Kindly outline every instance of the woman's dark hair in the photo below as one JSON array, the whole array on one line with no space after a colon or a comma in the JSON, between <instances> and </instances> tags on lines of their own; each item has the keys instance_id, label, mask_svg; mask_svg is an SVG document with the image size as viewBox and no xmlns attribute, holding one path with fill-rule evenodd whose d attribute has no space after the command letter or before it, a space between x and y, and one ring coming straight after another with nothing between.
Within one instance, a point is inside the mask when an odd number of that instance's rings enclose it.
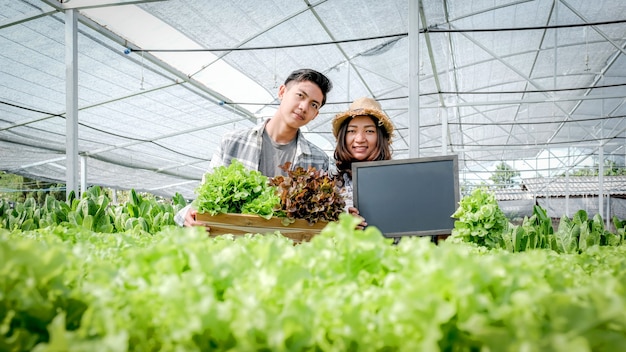
<instances>
[{"instance_id":1,"label":"woman's dark hair","mask_svg":"<svg viewBox=\"0 0 626 352\"><path fill-rule=\"evenodd\" d=\"M320 107L324 105L326 101L327 93L331 91L332 87L332 83L326 76L319 72L311 69L298 69L300 70L293 71L287 78L284 83L285 87L291 82L300 82L309 81L315 83L321 90L323 94L323 99Z\"/></svg>"},{"instance_id":2,"label":"woman's dark hair","mask_svg":"<svg viewBox=\"0 0 626 352\"><path fill-rule=\"evenodd\" d=\"M346 118L340 126L337 138L337 145L335 149L334 156L337 172L339 177L342 178L343 174L347 174L352 179L352 155L346 143L346 135L349 122L352 118ZM369 161L390 160L392 156L390 145L390 137L386 130L382 126L378 125L378 118L368 115L375 122L377 137L376 151L377 151Z\"/></svg>"}]
</instances>

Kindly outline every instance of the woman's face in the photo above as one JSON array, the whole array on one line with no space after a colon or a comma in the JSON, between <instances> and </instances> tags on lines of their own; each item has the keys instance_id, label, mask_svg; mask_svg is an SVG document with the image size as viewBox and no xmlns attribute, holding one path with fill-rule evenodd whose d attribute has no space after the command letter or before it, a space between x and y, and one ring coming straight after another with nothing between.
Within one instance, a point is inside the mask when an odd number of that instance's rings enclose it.
<instances>
[{"instance_id":1,"label":"woman's face","mask_svg":"<svg viewBox=\"0 0 626 352\"><path fill-rule=\"evenodd\" d=\"M369 116L356 116L348 122L345 140L348 149L352 155L354 161L367 161L375 153L375 149L377 144L378 136L374 119Z\"/></svg>"}]
</instances>

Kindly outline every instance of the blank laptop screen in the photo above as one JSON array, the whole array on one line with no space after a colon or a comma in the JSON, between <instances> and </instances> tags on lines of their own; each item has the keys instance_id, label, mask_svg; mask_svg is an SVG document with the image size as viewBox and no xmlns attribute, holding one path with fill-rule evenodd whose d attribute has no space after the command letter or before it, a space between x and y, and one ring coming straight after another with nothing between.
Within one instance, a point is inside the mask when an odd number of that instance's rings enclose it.
<instances>
[{"instance_id":1,"label":"blank laptop screen","mask_svg":"<svg viewBox=\"0 0 626 352\"><path fill-rule=\"evenodd\" d=\"M458 181L458 157L454 155L445 156L353 163L352 167L353 179L354 204L369 226L375 226L387 237L434 235L450 234L454 226L454 220L451 216L457 209L460 197Z\"/></svg>"}]
</instances>

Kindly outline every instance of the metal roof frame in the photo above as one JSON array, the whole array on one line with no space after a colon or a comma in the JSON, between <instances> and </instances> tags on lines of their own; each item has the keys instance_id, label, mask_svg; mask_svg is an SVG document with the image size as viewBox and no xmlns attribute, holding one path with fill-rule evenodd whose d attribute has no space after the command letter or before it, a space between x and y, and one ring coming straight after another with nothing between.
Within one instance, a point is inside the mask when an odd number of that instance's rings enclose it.
<instances>
[{"instance_id":1,"label":"metal roof frame","mask_svg":"<svg viewBox=\"0 0 626 352\"><path fill-rule=\"evenodd\" d=\"M85 184L154 192L168 197L178 192L191 199L221 135L230 129L250 126L271 115L277 104L276 85L292 69L309 66L329 75L335 86L317 119L304 129L305 135L332 155L334 142L329 123L336 113L346 108L352 99L365 95L378 99L394 122L398 132L393 144L395 158L458 153L463 183L478 184L486 181L498 162L510 163L529 177L556 175L609 158L622 166L626 157L626 99L626 4L617 0L602 0L592 5L583 0L506 0L498 2L450 0L316 1L264 0L251 4L247 1L187 0L94 0L64 3L52 0L23 0L0 5L0 91L0 169L36 178L63 181L66 143L59 143L67 110L59 86L63 81L62 42L55 31L64 26L63 11L76 11L78 43L77 147L84 164L79 172ZM181 57L198 53L162 40L161 47L148 47L132 33L115 30L114 21L134 21L123 17L131 8L142 11L174 29L214 57L191 71L167 60L162 51ZM272 98L234 98L226 87L209 80L218 64L232 67ZM113 5L114 11L98 12Z\"/></svg>"}]
</instances>

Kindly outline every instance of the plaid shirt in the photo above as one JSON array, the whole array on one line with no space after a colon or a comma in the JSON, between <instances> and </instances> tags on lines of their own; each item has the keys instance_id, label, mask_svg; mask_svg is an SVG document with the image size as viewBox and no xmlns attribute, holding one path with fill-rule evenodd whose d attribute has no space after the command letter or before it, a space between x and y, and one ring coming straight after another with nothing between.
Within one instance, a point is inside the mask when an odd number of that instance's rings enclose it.
<instances>
[{"instance_id":1,"label":"plaid shirt","mask_svg":"<svg viewBox=\"0 0 626 352\"><path fill-rule=\"evenodd\" d=\"M353 196L353 184L352 180L348 174L344 172L343 177L343 185L340 189L340 193L343 198L345 202L345 211L347 212L349 207L354 207Z\"/></svg>"},{"instance_id":2,"label":"plaid shirt","mask_svg":"<svg viewBox=\"0 0 626 352\"><path fill-rule=\"evenodd\" d=\"M268 121L266 121L250 129L235 131L227 134L223 137L219 148L211 159L210 166L210 170L219 166L229 166L233 158L239 160L247 169L257 171L259 167L263 137L263 132ZM296 154L292 167L293 168L300 166L307 170L309 166L314 167L319 170L329 170L329 157L322 149L305 139L300 130L298 131L297 139ZM276 175L265 175L271 177Z\"/></svg>"},{"instance_id":3,"label":"plaid shirt","mask_svg":"<svg viewBox=\"0 0 626 352\"><path fill-rule=\"evenodd\" d=\"M263 133L266 125L269 120L267 120L250 129L233 131L223 136L219 147L212 157L209 167L209 172L218 166L229 166L234 158L240 161L247 169L251 170L258 171L260 162ZM298 166L308 169L309 166L314 167L318 170L329 170L329 157L322 149L305 139L301 132L302 131L298 131L297 139L296 154L292 169ZM184 217L190 207L190 204L176 214L174 218L175 222L181 226L184 224ZM271 177L276 175L265 175Z\"/></svg>"}]
</instances>

